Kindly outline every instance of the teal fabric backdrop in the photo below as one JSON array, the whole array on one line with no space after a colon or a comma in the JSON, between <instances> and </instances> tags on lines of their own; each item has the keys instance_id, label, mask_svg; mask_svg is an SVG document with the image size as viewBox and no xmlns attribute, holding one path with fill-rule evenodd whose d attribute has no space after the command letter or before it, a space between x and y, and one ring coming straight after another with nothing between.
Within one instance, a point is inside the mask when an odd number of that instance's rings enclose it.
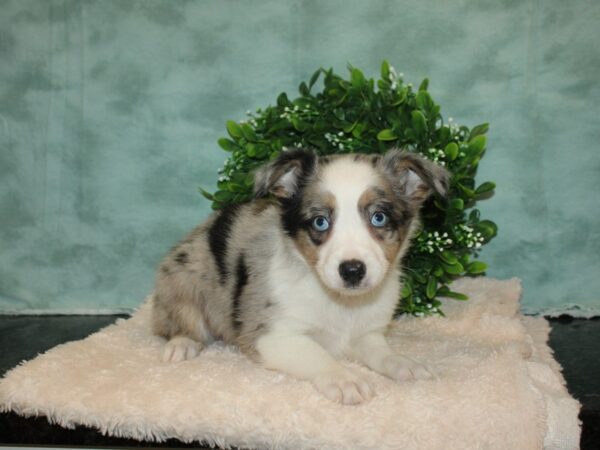
<instances>
[{"instance_id":1,"label":"teal fabric backdrop","mask_svg":"<svg viewBox=\"0 0 600 450\"><path fill-rule=\"evenodd\" d=\"M218 168L226 155L216 145L227 119L243 119L246 111L272 103L280 91L292 92L321 65L343 72L348 61L375 77L385 57L414 84L430 76L430 91L445 115L470 126L490 121L489 150L481 165L479 181L497 181L497 196L481 205L484 215L498 222L501 234L481 255L490 265L490 276L523 278L525 310L536 311L578 305L581 311L600 311L600 196L597 191L600 171L600 87L600 2L589 0L461 0L449 2L421 0L257 1L208 0L204 1L107 0L97 1L36 0L0 0L0 311L93 311L135 307L152 288L153 268L169 247L209 213L209 204L196 192L199 186L214 188Z\"/></svg>"}]
</instances>

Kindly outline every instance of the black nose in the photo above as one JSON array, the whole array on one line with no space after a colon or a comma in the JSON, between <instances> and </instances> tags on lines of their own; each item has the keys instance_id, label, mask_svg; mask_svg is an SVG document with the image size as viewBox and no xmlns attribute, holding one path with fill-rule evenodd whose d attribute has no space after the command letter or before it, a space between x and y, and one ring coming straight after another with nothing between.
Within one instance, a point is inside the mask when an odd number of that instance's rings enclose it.
<instances>
[{"instance_id":1,"label":"black nose","mask_svg":"<svg viewBox=\"0 0 600 450\"><path fill-rule=\"evenodd\" d=\"M364 277L366 273L366 268L365 264L361 261L354 259L342 262L339 266L339 273L341 277L345 282L347 286L352 287L356 287Z\"/></svg>"}]
</instances>

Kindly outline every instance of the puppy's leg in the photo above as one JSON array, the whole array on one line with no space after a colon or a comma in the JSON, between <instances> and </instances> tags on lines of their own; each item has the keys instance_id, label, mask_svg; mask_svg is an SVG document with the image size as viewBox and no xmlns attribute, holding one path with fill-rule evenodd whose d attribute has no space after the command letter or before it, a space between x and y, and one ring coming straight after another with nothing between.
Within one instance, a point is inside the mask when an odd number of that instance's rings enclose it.
<instances>
[{"instance_id":1,"label":"puppy's leg","mask_svg":"<svg viewBox=\"0 0 600 450\"><path fill-rule=\"evenodd\" d=\"M382 332L377 331L373 331L357 339L353 346L354 352L354 357L375 371L396 380L423 379L429 379L434 377L427 367L411 359L396 353L388 344Z\"/></svg>"},{"instance_id":2,"label":"puppy's leg","mask_svg":"<svg viewBox=\"0 0 600 450\"><path fill-rule=\"evenodd\" d=\"M272 333L264 335L258 339L256 347L264 366L271 369L275 369L312 382L316 389L330 400L345 404L358 404L372 397L373 392L368 382L362 378L360 374L341 365L322 347L307 335L281 335Z\"/></svg>"},{"instance_id":3,"label":"puppy's leg","mask_svg":"<svg viewBox=\"0 0 600 450\"><path fill-rule=\"evenodd\" d=\"M210 340L210 335L207 330L200 309L192 303L177 301L155 293L152 318L153 332L168 339L162 353L162 361L178 362L194 358L202 349L204 343Z\"/></svg>"}]
</instances>

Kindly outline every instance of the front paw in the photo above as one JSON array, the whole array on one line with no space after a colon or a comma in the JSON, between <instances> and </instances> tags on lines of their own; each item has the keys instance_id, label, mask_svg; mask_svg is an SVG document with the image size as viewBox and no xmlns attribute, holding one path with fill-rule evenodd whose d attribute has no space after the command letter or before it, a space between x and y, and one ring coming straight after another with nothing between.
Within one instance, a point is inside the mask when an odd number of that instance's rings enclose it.
<instances>
[{"instance_id":1,"label":"front paw","mask_svg":"<svg viewBox=\"0 0 600 450\"><path fill-rule=\"evenodd\" d=\"M341 366L340 368L317 375L312 381L315 388L329 400L347 405L354 405L362 403L373 397L374 392L370 385L358 372Z\"/></svg>"},{"instance_id":2,"label":"front paw","mask_svg":"<svg viewBox=\"0 0 600 450\"><path fill-rule=\"evenodd\" d=\"M381 365L383 374L393 379L401 381L405 381L413 379L422 380L435 378L433 374L426 366L421 364L401 355L393 355L384 358Z\"/></svg>"},{"instance_id":3,"label":"front paw","mask_svg":"<svg viewBox=\"0 0 600 450\"><path fill-rule=\"evenodd\" d=\"M202 344L199 342L183 336L176 336L169 340L165 345L162 356L162 360L165 362L171 362L175 363L191 359L198 355L202 348Z\"/></svg>"}]
</instances>

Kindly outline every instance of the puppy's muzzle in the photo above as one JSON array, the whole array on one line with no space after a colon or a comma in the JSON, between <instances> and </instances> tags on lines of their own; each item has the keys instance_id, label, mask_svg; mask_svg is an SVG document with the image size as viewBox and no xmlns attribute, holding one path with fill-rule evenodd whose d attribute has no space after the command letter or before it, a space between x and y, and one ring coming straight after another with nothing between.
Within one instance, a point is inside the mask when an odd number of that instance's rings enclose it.
<instances>
[{"instance_id":1,"label":"puppy's muzzle","mask_svg":"<svg viewBox=\"0 0 600 450\"><path fill-rule=\"evenodd\" d=\"M360 260L352 259L353 260L344 261L340 264L338 270L341 277L347 287L357 287L366 274L366 267L364 263Z\"/></svg>"}]
</instances>

